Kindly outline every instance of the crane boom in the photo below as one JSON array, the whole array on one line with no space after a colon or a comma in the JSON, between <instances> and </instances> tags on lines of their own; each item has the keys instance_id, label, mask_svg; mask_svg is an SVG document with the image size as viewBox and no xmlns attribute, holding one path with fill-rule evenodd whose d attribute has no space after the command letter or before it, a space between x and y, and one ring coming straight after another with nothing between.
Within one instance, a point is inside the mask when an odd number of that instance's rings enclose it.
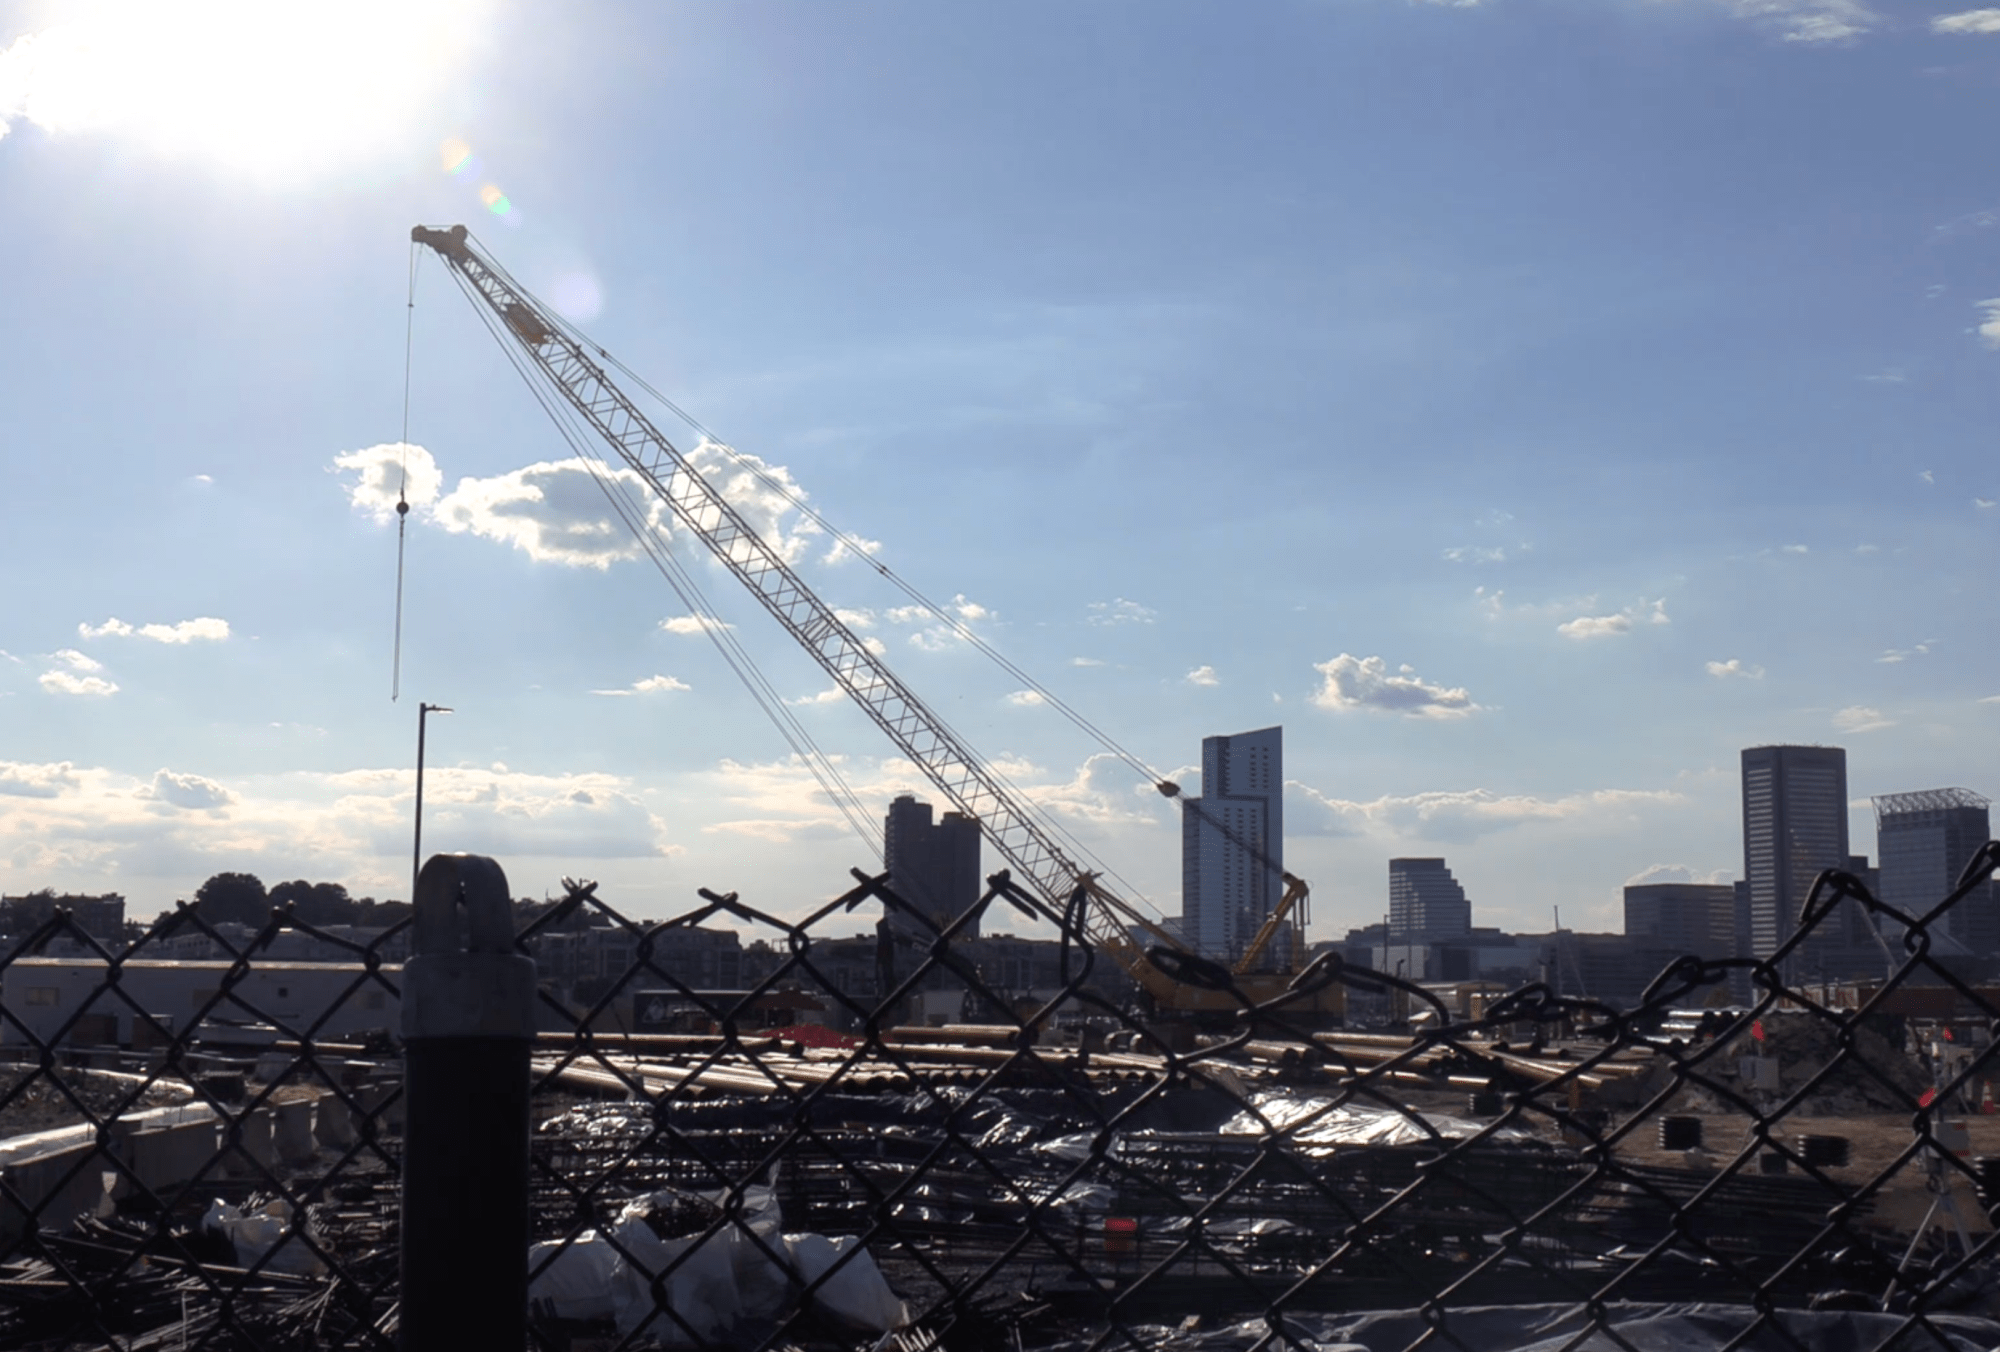
<instances>
[{"instance_id":1,"label":"crane boom","mask_svg":"<svg viewBox=\"0 0 2000 1352\"><path fill-rule=\"evenodd\" d=\"M1075 865L997 777L861 640L608 377L587 351L498 266L469 243L463 225L444 231L417 226L411 240L436 252L470 296L488 307L546 380L670 508L682 526L703 543L959 811L976 821L1001 856L1048 898L1060 902L1082 883L1101 904L1084 908L1086 933L1094 940L1132 946L1118 920L1140 925L1160 941L1179 946L1171 934Z\"/></svg>"}]
</instances>

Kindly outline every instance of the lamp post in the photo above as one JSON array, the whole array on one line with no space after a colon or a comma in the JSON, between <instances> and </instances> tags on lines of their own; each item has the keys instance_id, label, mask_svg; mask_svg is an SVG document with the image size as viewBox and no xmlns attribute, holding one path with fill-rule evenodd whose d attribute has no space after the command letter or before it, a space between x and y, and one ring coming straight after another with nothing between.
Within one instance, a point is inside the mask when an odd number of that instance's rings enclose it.
<instances>
[{"instance_id":1,"label":"lamp post","mask_svg":"<svg viewBox=\"0 0 2000 1352\"><path fill-rule=\"evenodd\" d=\"M422 863L421 847L426 723L428 714L434 712L449 714L454 711L449 707L419 703L419 732L416 765L412 886L411 896L413 903Z\"/></svg>"}]
</instances>

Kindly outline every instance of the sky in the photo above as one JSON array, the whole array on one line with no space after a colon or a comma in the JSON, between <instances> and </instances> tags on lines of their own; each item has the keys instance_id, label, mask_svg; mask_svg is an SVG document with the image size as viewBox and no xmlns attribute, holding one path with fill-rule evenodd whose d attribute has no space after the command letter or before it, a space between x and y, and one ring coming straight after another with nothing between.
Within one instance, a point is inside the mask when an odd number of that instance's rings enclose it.
<instances>
[{"instance_id":1,"label":"sky","mask_svg":"<svg viewBox=\"0 0 2000 1352\"><path fill-rule=\"evenodd\" d=\"M523 896L584 876L631 915L675 916L705 887L796 917L878 865L606 503L412 225L462 223L522 283L700 423L656 416L916 693L1155 910L1179 911L1179 828L1170 803L953 628L962 623L1146 765L1196 791L1202 736L1283 725L1288 867L1313 884L1313 939L1382 917L1389 857L1444 855L1484 925L1618 929L1626 881L1740 875L1739 749L1778 742L1847 747L1853 849L1873 852L1869 795L1951 785L2000 792L2000 684L1990 588L2000 561L2000 190L1989 148L2000 75L2000 10L1906 0L1105 0L988 4L345 2L339 5L0 3L0 702L0 892L118 890L146 918L222 870L344 883L356 895L408 895L418 702L429 703L425 848L493 853ZM673 546L724 625L873 814L923 778L684 534ZM745 469L780 483L929 599L922 608ZM396 672L397 488L411 500Z\"/></svg>"}]
</instances>

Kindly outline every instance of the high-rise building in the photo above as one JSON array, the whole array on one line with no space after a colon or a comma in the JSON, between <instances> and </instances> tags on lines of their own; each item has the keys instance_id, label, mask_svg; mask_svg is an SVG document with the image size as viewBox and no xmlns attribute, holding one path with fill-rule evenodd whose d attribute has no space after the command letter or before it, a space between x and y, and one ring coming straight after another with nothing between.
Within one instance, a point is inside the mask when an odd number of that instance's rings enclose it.
<instances>
[{"instance_id":1,"label":"high-rise building","mask_svg":"<svg viewBox=\"0 0 2000 1352\"><path fill-rule=\"evenodd\" d=\"M981 895L979 826L975 820L953 810L934 823L932 806L904 793L892 802L885 819L885 861L891 889L943 928L973 907ZM960 932L959 938L978 937L977 920ZM919 928L905 916L896 921L904 928Z\"/></svg>"},{"instance_id":2,"label":"high-rise building","mask_svg":"<svg viewBox=\"0 0 2000 1352\"><path fill-rule=\"evenodd\" d=\"M1714 959L1735 957L1735 887L1731 884L1657 883L1630 885L1623 888L1625 935L1649 947Z\"/></svg>"},{"instance_id":3,"label":"high-rise building","mask_svg":"<svg viewBox=\"0 0 2000 1352\"><path fill-rule=\"evenodd\" d=\"M1845 749L1820 746L1765 746L1741 751L1745 878L1749 893L1751 951L1760 958L1769 956L1794 936L1814 879L1825 869L1846 869L1849 862ZM1865 915L1850 903L1818 923L1794 955L1789 975L1802 981L1879 970L1879 952L1863 928Z\"/></svg>"},{"instance_id":4,"label":"high-rise building","mask_svg":"<svg viewBox=\"0 0 2000 1352\"><path fill-rule=\"evenodd\" d=\"M1469 900L1442 858L1399 858L1389 860L1389 934L1392 943L1427 943L1463 937L1471 932Z\"/></svg>"},{"instance_id":5,"label":"high-rise building","mask_svg":"<svg viewBox=\"0 0 2000 1352\"><path fill-rule=\"evenodd\" d=\"M1200 952L1215 958L1234 958L1245 949L1283 896L1282 727L1273 727L1244 733L1203 738L1201 796L1183 799L1183 930ZM1275 951L1284 952L1286 937L1280 935Z\"/></svg>"},{"instance_id":6,"label":"high-rise building","mask_svg":"<svg viewBox=\"0 0 2000 1352\"><path fill-rule=\"evenodd\" d=\"M1876 816L1880 900L1915 916L1923 916L1955 888L1965 865L1990 836L1989 800L1962 787L1875 796L1872 801ZM1944 930L1972 956L1984 958L2000 954L2000 911L1991 879L1978 885L1944 916Z\"/></svg>"}]
</instances>

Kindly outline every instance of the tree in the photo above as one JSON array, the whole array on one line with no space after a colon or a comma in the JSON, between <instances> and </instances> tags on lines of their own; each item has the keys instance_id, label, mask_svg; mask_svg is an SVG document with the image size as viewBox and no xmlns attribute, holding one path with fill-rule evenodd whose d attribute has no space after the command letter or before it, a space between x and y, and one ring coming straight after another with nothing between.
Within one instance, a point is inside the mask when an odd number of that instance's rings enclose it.
<instances>
[{"instance_id":1,"label":"tree","mask_svg":"<svg viewBox=\"0 0 2000 1352\"><path fill-rule=\"evenodd\" d=\"M354 923L360 910L343 885L335 883L310 883L301 879L275 885L270 889L269 898L272 905L292 905L299 920L306 924L317 926Z\"/></svg>"},{"instance_id":2,"label":"tree","mask_svg":"<svg viewBox=\"0 0 2000 1352\"><path fill-rule=\"evenodd\" d=\"M212 876L195 893L196 910L201 919L210 924L234 922L259 928L269 919L270 900L262 881L253 874L225 872Z\"/></svg>"}]
</instances>

